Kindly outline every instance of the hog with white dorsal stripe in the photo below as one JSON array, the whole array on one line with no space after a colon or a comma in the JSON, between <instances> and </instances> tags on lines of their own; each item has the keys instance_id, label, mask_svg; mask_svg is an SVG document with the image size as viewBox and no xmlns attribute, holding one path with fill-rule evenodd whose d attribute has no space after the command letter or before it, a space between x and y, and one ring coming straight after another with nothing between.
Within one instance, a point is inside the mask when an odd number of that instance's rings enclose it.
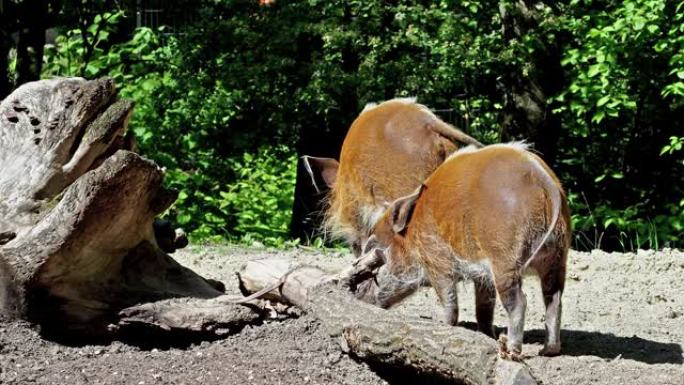
<instances>
[{"instance_id":1,"label":"hog with white dorsal stripe","mask_svg":"<svg viewBox=\"0 0 684 385\"><path fill-rule=\"evenodd\" d=\"M425 277L435 289L445 309L448 324L458 323L458 309L456 283L463 279L471 279L475 282L476 314L479 330L493 337L492 319L497 292L509 317L507 338L502 338L502 356L514 359L521 358L526 300L521 285L524 273L535 273L540 277L546 312L546 340L540 355L555 355L560 353L561 296L564 288L567 255L571 238L571 225L566 197L558 178L539 157L529 152L523 143L490 145L481 149L465 148L453 154L412 194L394 201L374 227L363 253L381 253L385 262L375 279L364 282L357 291L357 297L384 307L390 307L414 292Z\"/></svg>"}]
</instances>

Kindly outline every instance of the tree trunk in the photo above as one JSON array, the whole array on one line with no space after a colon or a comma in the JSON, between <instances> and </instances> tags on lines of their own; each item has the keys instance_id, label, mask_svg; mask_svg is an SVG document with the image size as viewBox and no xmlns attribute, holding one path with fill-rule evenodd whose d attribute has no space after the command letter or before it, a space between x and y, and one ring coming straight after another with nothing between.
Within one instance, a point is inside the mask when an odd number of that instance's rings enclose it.
<instances>
[{"instance_id":1,"label":"tree trunk","mask_svg":"<svg viewBox=\"0 0 684 385\"><path fill-rule=\"evenodd\" d=\"M350 96L342 102L342 109L335 114L328 123L333 128L326 128L326 122L321 122L317 125L304 125L300 133L297 148L299 158L306 155L334 158L338 159L342 145L348 129L357 113L356 99ZM290 235L294 238L299 238L307 241L320 235L322 219L322 212L324 208L327 189L318 193L313 186L309 175L301 163L299 161L297 173L292 216L290 227Z\"/></svg>"},{"instance_id":2,"label":"tree trunk","mask_svg":"<svg viewBox=\"0 0 684 385\"><path fill-rule=\"evenodd\" d=\"M9 52L11 48L11 41L1 25L0 28L0 100L6 96L10 93L12 87L10 82L9 75L9 64L8 60Z\"/></svg>"},{"instance_id":3,"label":"tree trunk","mask_svg":"<svg viewBox=\"0 0 684 385\"><path fill-rule=\"evenodd\" d=\"M534 54L528 59L530 65L526 75L521 68L507 72L503 78L504 98L504 112L502 141L525 140L533 143L536 150L540 152L547 163L554 166L558 150L557 145L560 133L560 119L554 115L548 104L548 98L558 93L563 86L563 71L560 63L561 53L556 39L556 45L540 41ZM537 6L547 6L540 1L511 0L513 1L502 1L499 8L502 21L502 33L504 40L510 43L520 42L529 34L537 33L533 30L539 27L539 16Z\"/></svg>"},{"instance_id":4,"label":"tree trunk","mask_svg":"<svg viewBox=\"0 0 684 385\"><path fill-rule=\"evenodd\" d=\"M314 150L312 145L306 142L312 142L311 137L305 138L309 133L301 132L298 146L298 163L292 211L292 216L289 228L290 238L299 238L303 243L307 243L319 235L322 221L322 213L325 196L325 192L318 193L312 184L309 176L302 163L299 159L306 155L311 155L331 157L337 157L337 154L333 155L333 151L326 151ZM325 143L328 139L323 139L319 137L321 145L327 147Z\"/></svg>"},{"instance_id":5,"label":"tree trunk","mask_svg":"<svg viewBox=\"0 0 684 385\"><path fill-rule=\"evenodd\" d=\"M341 278L329 275L314 267L296 266L289 259L273 258L247 262L239 277L243 293L251 293L273 286L285 275L282 285L268 293L265 298L292 304L311 313L321 321L330 335L338 340L341 349L369 362L395 368L400 367L429 376L469 384L537 384L524 364L500 359L496 342L483 334L462 328L411 317L403 317L355 299L350 294L333 284ZM348 279L351 269L341 275Z\"/></svg>"},{"instance_id":6,"label":"tree trunk","mask_svg":"<svg viewBox=\"0 0 684 385\"><path fill-rule=\"evenodd\" d=\"M28 82L38 80L41 74L44 49L46 41L45 35L48 22L48 0L36 0L34 1L23 1L19 14L19 37L17 45L17 61L16 68L17 76L15 87Z\"/></svg>"},{"instance_id":7,"label":"tree trunk","mask_svg":"<svg viewBox=\"0 0 684 385\"><path fill-rule=\"evenodd\" d=\"M165 210L175 199L175 193L162 188L163 171L152 162L130 151L132 142L125 132L133 106L131 102L117 99L113 82L108 79L90 81L73 78L47 80L25 84L0 103L0 233L0 316L25 319L41 324L44 331L58 333L73 332L80 336L109 334L107 326L119 319L119 310L141 303L175 297L213 298L223 294L213 284L176 262L159 248L153 227L154 217Z\"/></svg>"},{"instance_id":8,"label":"tree trunk","mask_svg":"<svg viewBox=\"0 0 684 385\"><path fill-rule=\"evenodd\" d=\"M339 159L340 151L350 125L360 112L358 104L356 75L361 61L359 55L349 42L342 52L341 70L345 74L337 86L341 89L336 96L338 108L330 109L324 119L309 125L303 125L299 135L297 149L299 158L306 155ZM297 175L290 233L291 237L307 240L321 235L322 213L324 207L327 190L318 193L312 185L310 177L300 162ZM344 22L352 23L353 15L349 5L345 4L342 18Z\"/></svg>"}]
</instances>

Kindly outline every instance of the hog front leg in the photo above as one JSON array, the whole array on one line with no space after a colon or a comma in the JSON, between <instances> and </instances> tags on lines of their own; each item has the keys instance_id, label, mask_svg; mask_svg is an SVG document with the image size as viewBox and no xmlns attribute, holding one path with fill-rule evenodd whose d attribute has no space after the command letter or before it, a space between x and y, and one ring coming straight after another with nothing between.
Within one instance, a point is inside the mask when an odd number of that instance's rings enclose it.
<instances>
[{"instance_id":1,"label":"hog front leg","mask_svg":"<svg viewBox=\"0 0 684 385\"><path fill-rule=\"evenodd\" d=\"M430 282L435 290L440 302L444 308L445 320L448 324L454 326L458 324L459 316L458 298L457 287L458 280L450 276L430 276Z\"/></svg>"}]
</instances>

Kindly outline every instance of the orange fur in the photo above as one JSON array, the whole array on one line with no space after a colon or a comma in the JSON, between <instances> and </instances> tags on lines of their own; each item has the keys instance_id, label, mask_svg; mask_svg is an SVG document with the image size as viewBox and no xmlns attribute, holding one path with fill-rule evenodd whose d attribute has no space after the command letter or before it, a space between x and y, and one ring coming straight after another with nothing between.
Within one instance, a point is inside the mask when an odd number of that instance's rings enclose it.
<instances>
[{"instance_id":1,"label":"orange fur","mask_svg":"<svg viewBox=\"0 0 684 385\"><path fill-rule=\"evenodd\" d=\"M402 251L391 258L397 265L409 265L417 259L429 271L450 273L454 256L461 260L469 262L491 261L495 264L524 266L532 256L534 241L546 233L549 227L553 228L547 243L558 243L558 247L568 249L570 240L570 224L569 211L563 190L556 176L539 157L521 149L506 145L493 145L474 152L457 153L445 162L425 181L423 190L416 203L410 223L403 235L394 233L391 228L390 209L386 212L374 231L381 243L392 246L395 250ZM550 176L562 202L557 219L552 217L554 211L548 196L557 192L549 191L536 167L535 162ZM448 247L449 253L439 250L429 250L436 247L443 248ZM518 255L524 260L516 260Z\"/></svg>"},{"instance_id":2,"label":"orange fur","mask_svg":"<svg viewBox=\"0 0 684 385\"><path fill-rule=\"evenodd\" d=\"M335 237L344 239L357 248L363 243L375 223L389 203L401 196L408 194L427 178L458 146L452 140L461 140L470 144L481 145L476 141L437 118L430 110L411 99L395 99L365 109L351 126L342 147L336 180L327 197L325 228Z\"/></svg>"},{"instance_id":3,"label":"orange fur","mask_svg":"<svg viewBox=\"0 0 684 385\"><path fill-rule=\"evenodd\" d=\"M367 284L357 296L387 308L405 298L419 286L414 272L424 274L436 291L445 309L448 323L458 323L458 304L455 283L462 279L475 280L478 326L480 330L491 335L495 288L509 316L508 338L502 349L502 356L519 358L521 353L526 301L521 285L523 273L529 267L540 276L546 309L546 323L547 335L542 354L552 355L560 353L560 329L561 297L564 286L567 255L571 238L571 225L567 200L558 179L541 159L528 151L523 144L491 145L479 150L467 148L451 156L412 194L395 200L375 226L372 235L374 249L369 252L383 251L386 264L379 271L374 284Z\"/></svg>"}]
</instances>

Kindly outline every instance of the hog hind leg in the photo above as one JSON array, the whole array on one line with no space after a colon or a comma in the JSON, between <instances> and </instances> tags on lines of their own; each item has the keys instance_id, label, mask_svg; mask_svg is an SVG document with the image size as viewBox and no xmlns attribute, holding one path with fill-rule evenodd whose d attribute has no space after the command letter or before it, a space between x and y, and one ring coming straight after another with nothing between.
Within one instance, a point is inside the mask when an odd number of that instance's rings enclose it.
<instances>
[{"instance_id":1,"label":"hog hind leg","mask_svg":"<svg viewBox=\"0 0 684 385\"><path fill-rule=\"evenodd\" d=\"M560 331L562 307L561 299L564 288L566 271L565 260L566 260L567 250L557 250L551 255L546 264L539 269L541 286L545 307L545 322L546 336L543 349L539 353L540 355L553 356L560 354L561 346L560 335Z\"/></svg>"},{"instance_id":2,"label":"hog hind leg","mask_svg":"<svg viewBox=\"0 0 684 385\"><path fill-rule=\"evenodd\" d=\"M503 339L502 354L505 358L516 360L522 359L522 348L525 319L525 313L527 304L526 297L522 289L522 277L516 266L506 266L510 264L504 262L511 260L501 258L502 266L493 265L494 281L496 290L508 315L508 324L507 337Z\"/></svg>"}]
</instances>

